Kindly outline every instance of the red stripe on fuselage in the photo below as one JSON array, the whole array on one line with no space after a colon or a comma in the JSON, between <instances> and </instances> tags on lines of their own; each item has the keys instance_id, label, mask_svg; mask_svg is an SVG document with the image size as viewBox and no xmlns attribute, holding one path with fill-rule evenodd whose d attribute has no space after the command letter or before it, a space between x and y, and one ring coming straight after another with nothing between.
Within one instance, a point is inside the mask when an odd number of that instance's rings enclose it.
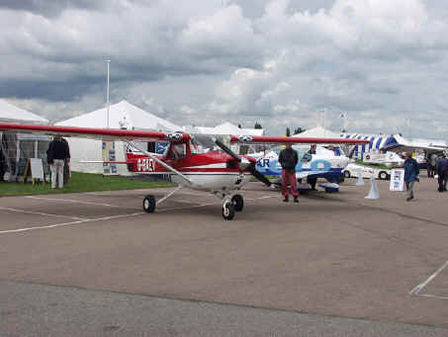
<instances>
[{"instance_id":1,"label":"red stripe on fuselage","mask_svg":"<svg viewBox=\"0 0 448 337\"><path fill-rule=\"evenodd\" d=\"M237 161L229 155L225 153L217 151L212 151L204 154L194 154L181 158L167 158L163 156L158 156L158 158L178 171L185 173L189 172L194 173L202 172L207 173L240 173L241 171ZM132 172L143 172L168 173L170 171L146 155L133 153L127 153L128 170ZM203 167L209 165L214 165L216 164L220 164L225 167ZM232 161L232 168L227 164ZM254 161L251 157L249 160Z\"/></svg>"}]
</instances>

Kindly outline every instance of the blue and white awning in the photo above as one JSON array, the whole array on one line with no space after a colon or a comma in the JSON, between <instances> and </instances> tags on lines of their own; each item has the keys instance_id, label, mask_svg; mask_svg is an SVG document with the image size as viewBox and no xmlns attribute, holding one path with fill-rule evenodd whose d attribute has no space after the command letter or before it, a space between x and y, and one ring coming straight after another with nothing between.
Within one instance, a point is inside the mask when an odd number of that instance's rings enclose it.
<instances>
[{"instance_id":1,"label":"blue and white awning","mask_svg":"<svg viewBox=\"0 0 448 337\"><path fill-rule=\"evenodd\" d=\"M356 139L369 140L369 144L360 146L358 144L355 150L356 155L359 152L363 153L368 152L375 150L379 151L398 143L394 135L387 136L383 135L372 135L360 134L354 133L356 134L350 134L340 133L340 137L347 139Z\"/></svg>"}]
</instances>

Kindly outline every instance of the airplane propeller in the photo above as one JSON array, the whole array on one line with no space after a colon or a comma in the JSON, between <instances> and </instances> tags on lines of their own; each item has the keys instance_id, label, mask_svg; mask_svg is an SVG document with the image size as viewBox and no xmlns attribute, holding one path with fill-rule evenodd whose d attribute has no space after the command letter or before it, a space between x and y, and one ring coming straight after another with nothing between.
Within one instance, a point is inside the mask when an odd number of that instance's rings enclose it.
<instances>
[{"instance_id":1,"label":"airplane propeller","mask_svg":"<svg viewBox=\"0 0 448 337\"><path fill-rule=\"evenodd\" d=\"M256 169L256 164L257 163L253 162L249 165L248 169L251 174L257 179L264 184L269 187L271 186L271 183L269 179L264 175L258 171Z\"/></svg>"},{"instance_id":2,"label":"airplane propeller","mask_svg":"<svg viewBox=\"0 0 448 337\"><path fill-rule=\"evenodd\" d=\"M271 186L271 183L263 174L256 170L256 163L254 162L248 162L244 157L245 161L245 162L242 161L242 157L241 157L236 154L228 147L222 142L216 138L215 143L218 147L219 147L226 153L229 155L238 162L239 166L241 170L248 169L248 170L251 174L253 176L258 180L263 183L267 186Z\"/></svg>"},{"instance_id":3,"label":"airplane propeller","mask_svg":"<svg viewBox=\"0 0 448 337\"><path fill-rule=\"evenodd\" d=\"M215 144L219 147L226 153L236 160L239 163L241 163L241 157L236 154L228 147L222 142L218 139L216 139L215 142Z\"/></svg>"}]
</instances>

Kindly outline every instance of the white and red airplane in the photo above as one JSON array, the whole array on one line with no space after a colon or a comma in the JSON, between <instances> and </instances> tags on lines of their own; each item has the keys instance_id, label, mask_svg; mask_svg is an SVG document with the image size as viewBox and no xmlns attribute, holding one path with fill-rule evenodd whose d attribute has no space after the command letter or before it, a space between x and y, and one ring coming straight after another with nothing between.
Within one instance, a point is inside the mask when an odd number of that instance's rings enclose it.
<instances>
[{"instance_id":1,"label":"white and red airplane","mask_svg":"<svg viewBox=\"0 0 448 337\"><path fill-rule=\"evenodd\" d=\"M253 158L236 154L216 135L191 134L179 132L170 133L147 131L89 128L7 123L0 123L0 130L21 132L38 133L52 135L85 137L106 140L118 140L126 142L132 148L139 149L139 153L128 153L126 163L129 171L144 174L158 174L165 173L170 175L174 183L179 184L178 188L156 202L154 196L150 195L145 196L143 202L143 210L149 214L155 211L156 206L171 196L182 187L209 192L222 200L222 215L225 220L232 220L236 212L241 211L244 205L243 197L237 193L249 180L250 174L267 185L271 185L269 180L255 169L256 162ZM255 136L240 136L230 135L225 139L230 143L275 143L279 144L292 143L321 144L365 144L369 141L351 139L335 138L311 138L285 137ZM166 141L170 143L168 149L164 155L157 155L144 150L138 144L142 141ZM203 153L198 153L198 142L207 142L221 149Z\"/></svg>"}]
</instances>

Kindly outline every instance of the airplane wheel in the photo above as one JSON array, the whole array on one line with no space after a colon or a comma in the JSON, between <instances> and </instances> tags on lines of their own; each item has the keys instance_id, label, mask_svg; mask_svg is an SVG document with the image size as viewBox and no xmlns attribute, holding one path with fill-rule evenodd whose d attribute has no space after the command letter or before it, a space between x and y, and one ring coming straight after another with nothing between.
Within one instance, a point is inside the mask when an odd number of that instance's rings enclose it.
<instances>
[{"instance_id":1,"label":"airplane wheel","mask_svg":"<svg viewBox=\"0 0 448 337\"><path fill-rule=\"evenodd\" d=\"M236 212L241 212L244 206L244 201L242 196L238 194L237 194L232 197L232 203Z\"/></svg>"},{"instance_id":2,"label":"airplane wheel","mask_svg":"<svg viewBox=\"0 0 448 337\"><path fill-rule=\"evenodd\" d=\"M143 208L145 212L150 213L154 212L156 205L156 201L153 195L146 195L143 201Z\"/></svg>"},{"instance_id":3,"label":"airplane wheel","mask_svg":"<svg viewBox=\"0 0 448 337\"><path fill-rule=\"evenodd\" d=\"M381 171L378 176L380 178L378 179L384 180L388 180L389 176L387 173L388 172Z\"/></svg>"},{"instance_id":4,"label":"airplane wheel","mask_svg":"<svg viewBox=\"0 0 448 337\"><path fill-rule=\"evenodd\" d=\"M225 220L231 220L234 218L235 212L235 208L232 202L228 201L223 204L222 213L222 215Z\"/></svg>"}]
</instances>

